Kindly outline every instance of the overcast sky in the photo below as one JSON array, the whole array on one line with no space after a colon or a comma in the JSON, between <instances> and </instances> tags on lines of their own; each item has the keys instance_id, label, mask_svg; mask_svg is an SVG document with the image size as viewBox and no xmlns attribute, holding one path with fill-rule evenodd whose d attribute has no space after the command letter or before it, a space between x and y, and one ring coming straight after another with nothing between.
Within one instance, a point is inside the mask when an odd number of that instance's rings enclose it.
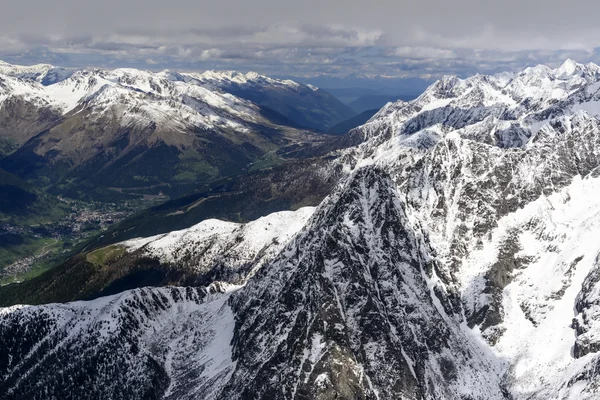
<instances>
[{"instance_id":1,"label":"overcast sky","mask_svg":"<svg viewBox=\"0 0 600 400\"><path fill-rule=\"evenodd\" d=\"M600 25L597 21L600 9L600 2L591 0L453 0L380 1L344 0L210 0L105 0L101 1L69 0L13 0L3 4L0 20L0 58L10 62L32 63L45 62L70 66L131 66L155 69L169 68L188 69L227 68L282 75L309 76L315 74L368 74L392 76L422 76L452 73L462 75L518 69L538 63L557 64L570 57L580 62L600 61Z\"/></svg>"}]
</instances>

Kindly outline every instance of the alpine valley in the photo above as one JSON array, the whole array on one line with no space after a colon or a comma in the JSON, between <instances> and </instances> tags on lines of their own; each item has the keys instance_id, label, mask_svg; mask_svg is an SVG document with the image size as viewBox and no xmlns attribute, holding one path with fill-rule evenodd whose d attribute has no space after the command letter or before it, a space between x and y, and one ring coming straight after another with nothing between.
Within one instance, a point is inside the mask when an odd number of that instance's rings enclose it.
<instances>
[{"instance_id":1,"label":"alpine valley","mask_svg":"<svg viewBox=\"0 0 600 400\"><path fill-rule=\"evenodd\" d=\"M187 162L196 162L194 191L127 218L85 244L75 255L34 279L0 288L0 399L246 399L593 400L600 396L600 66L567 61L555 70L542 65L518 72L466 78L443 76L414 100L388 103L364 124L336 138L317 133L353 115L316 88L249 74L207 72L203 74L120 70L69 71L58 68L1 66L2 122L6 156L1 162L8 180L25 192L35 190L28 185L47 175L54 193L88 184L110 190L172 184ZM222 172L264 159L267 154L287 159L241 174ZM308 102L327 102L327 115L295 112ZM216 169L227 179L201 186L202 178ZM308 98L290 108L294 90ZM155 171L143 160L155 160Z\"/></svg>"},{"instance_id":2,"label":"alpine valley","mask_svg":"<svg viewBox=\"0 0 600 400\"><path fill-rule=\"evenodd\" d=\"M312 129L323 130L356 114L327 92L288 80L276 80L254 73L208 71L202 74L174 72L167 70L157 73L132 69L101 70L97 69L69 70L48 65L38 65L27 67L0 64L0 138L5 156L0 163L1 168L22 178L51 186L50 192L77 198L107 199L162 192L172 196L182 195L202 183L220 177L237 175L244 169L276 163L284 156L288 148L325 139Z\"/></svg>"},{"instance_id":3,"label":"alpine valley","mask_svg":"<svg viewBox=\"0 0 600 400\"><path fill-rule=\"evenodd\" d=\"M154 72L132 69L69 69L48 65L18 66L0 62L0 211L0 282L19 280L38 273L61 259L80 243L114 223L149 206L198 190L203 191L222 186L230 179L311 155L313 147L336 148L339 137L323 133L328 127L355 115L353 111L327 92L289 80L277 80L251 72L246 74L230 71L207 71L203 73ZM183 222L186 227L197 221Z\"/></svg>"}]
</instances>

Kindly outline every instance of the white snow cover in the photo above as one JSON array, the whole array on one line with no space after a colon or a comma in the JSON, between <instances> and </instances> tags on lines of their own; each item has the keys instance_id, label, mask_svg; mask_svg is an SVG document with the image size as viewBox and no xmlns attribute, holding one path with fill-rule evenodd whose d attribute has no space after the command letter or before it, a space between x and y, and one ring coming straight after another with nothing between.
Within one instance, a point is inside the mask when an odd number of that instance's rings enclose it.
<instances>
[{"instance_id":1,"label":"white snow cover","mask_svg":"<svg viewBox=\"0 0 600 400\"><path fill-rule=\"evenodd\" d=\"M583 179L576 177L571 185L549 196L544 196L500 220L490 239L483 242L480 249L471 254L461 272L463 297L473 303L488 295L483 290L483 277L497 258L499 250L507 239L515 242L520 250L514 257L529 260L523 268L516 271L514 279L503 291L504 322L498 328L504 331L498 342L493 348L500 358L506 360L512 393L515 399L532 399L567 398L596 398L582 395L577 391L592 383L584 380L576 387L568 388L565 383L582 371L593 359L598 359L599 355L591 353L577 359L573 357L572 348L575 342L575 333L571 323L577 315L574 305L584 280L596 263L600 248L600 178ZM593 335L600 336L600 326L594 326Z\"/></svg>"},{"instance_id":2,"label":"white snow cover","mask_svg":"<svg viewBox=\"0 0 600 400\"><path fill-rule=\"evenodd\" d=\"M54 335L60 338L55 350L63 350L63 346L74 351L86 340L94 340L95 345L86 351L96 351L120 335L128 336L128 343L135 343L139 350L138 355L148 354L163 363L170 381L164 399L213 399L227 382L235 366L230 345L234 330L234 316L228 304L229 297L241 287L220 283L207 289L177 288L173 287L137 289L90 301L81 301L64 304L50 304L39 306L16 306L0 309L0 318L12 314L25 323L38 320L42 315L44 320L53 322L46 341ZM143 363L142 359L130 359L131 365L127 373L134 377L138 372L138 363ZM37 355L32 352L20 362L25 363Z\"/></svg>"},{"instance_id":3,"label":"white snow cover","mask_svg":"<svg viewBox=\"0 0 600 400\"><path fill-rule=\"evenodd\" d=\"M252 71L245 74L237 71L221 71L209 70L202 73L182 73L183 76L188 78L194 79L206 84L214 85L216 87L220 87L224 85L234 85L249 86L258 84L276 87L286 87L290 89L297 89L303 85L291 80L281 80L268 77ZM307 87L314 91L318 89L312 85Z\"/></svg>"},{"instance_id":4,"label":"white snow cover","mask_svg":"<svg viewBox=\"0 0 600 400\"><path fill-rule=\"evenodd\" d=\"M163 262L178 265L182 263L184 258L192 254L192 269L200 270L221 263L233 270L239 269L249 264L253 265L252 270L240 277L241 281L248 279L261 267L278 253L297 232L303 227L314 211L315 207L304 207L294 211L285 211L273 213L246 224L235 223L211 219L203 221L189 228L147 238L139 238L120 243L131 251L141 250L146 255L158 258Z\"/></svg>"},{"instance_id":5,"label":"white snow cover","mask_svg":"<svg viewBox=\"0 0 600 400\"><path fill-rule=\"evenodd\" d=\"M493 296L486 286L487 275L507 243L519 246L514 258L518 268L510 274L510 283L501 291L502 323L487 329L482 338L479 325L471 329L465 323L463 328L493 354L491 358L515 400L570 399L598 399L600 395L596 372L600 357L595 348L579 358L574 355L575 344L598 346L600 342L600 284L586 290L586 311L578 311L575 304L584 296L582 287L587 277L598 269L600 249L600 179L589 176L584 179L572 172L588 164L594 167L600 130L600 67L593 64L581 65L569 60L555 70L542 66L527 69L520 73L466 78L444 77L414 101L388 104L366 124L352 132L367 140L356 148L343 151L340 159L348 172L372 163L392 173L400 185L397 190L415 201L412 217L426 232L444 271L458 278L457 289L466 313L481 309ZM498 226L481 237L470 236L480 215L493 214L501 199L510 202L513 196L527 196L528 190L539 185L548 193L498 221ZM414 183L404 181L418 162L429 175ZM512 175L507 187L495 187L499 173ZM561 190L552 187L553 182L568 178L576 176L570 184ZM479 191L481 200L467 204L469 190ZM446 287L433 273L432 287ZM584 325L583 333L576 333L574 320ZM466 238L457 241L460 231L467 231Z\"/></svg>"},{"instance_id":6,"label":"white snow cover","mask_svg":"<svg viewBox=\"0 0 600 400\"><path fill-rule=\"evenodd\" d=\"M400 101L387 104L364 125L355 129L353 133L365 139L374 139L360 146L362 154L369 154L369 159L376 159L384 153L406 153L405 142L396 140L396 136L409 135L433 129L438 135L444 136L455 131L461 136L503 147L523 147L530 137L553 118L583 110L594 116L600 115L599 101L600 97L600 67L592 63L584 65L567 60L562 66L554 70L542 65L526 69L519 73L503 73L491 76L477 75L464 79L446 75L431 86L418 98L409 102ZM379 135L383 132L392 132L392 137Z\"/></svg>"},{"instance_id":7,"label":"white snow cover","mask_svg":"<svg viewBox=\"0 0 600 400\"><path fill-rule=\"evenodd\" d=\"M208 71L202 74L182 74L165 70L158 73L128 68L109 70L96 69L70 70L49 65L20 66L2 63L0 67L0 107L8 97L17 96L40 106L50 107L63 114L89 108L98 116L109 113L122 119L125 124L147 124L152 121L171 130L183 130L187 127L221 128L232 128L242 132L252 129L248 124L259 123L262 119L259 107L252 103L220 90L218 86L224 82L248 85L265 85L288 90L295 90L302 85L295 82L272 79L252 72L245 74L232 71Z\"/></svg>"}]
</instances>

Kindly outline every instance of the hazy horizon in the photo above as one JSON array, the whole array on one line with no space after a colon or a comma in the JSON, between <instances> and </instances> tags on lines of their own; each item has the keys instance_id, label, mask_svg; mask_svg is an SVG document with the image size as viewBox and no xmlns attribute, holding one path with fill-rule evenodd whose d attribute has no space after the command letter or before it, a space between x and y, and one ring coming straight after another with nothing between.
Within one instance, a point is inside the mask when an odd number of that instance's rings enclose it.
<instances>
[{"instance_id":1,"label":"hazy horizon","mask_svg":"<svg viewBox=\"0 0 600 400\"><path fill-rule=\"evenodd\" d=\"M515 0L494 4L465 0L448 3L437 0L410 3L386 4L356 0L345 2L338 0L324 2L310 1L293 3L268 0L245 2L234 0L203 4L184 0L174 0L167 4L153 0L144 2L108 0L101 3L83 3L65 0L49 3L36 0L7 4L0 20L0 59L13 63L29 64L42 62L66 66L131 67L154 69L166 68L192 70L216 69L253 70L264 74L303 77L319 75L344 76L353 74L398 77L435 77L445 74L467 75L517 70L540 63L556 66L569 57L583 63L590 61L600 62L600 37L593 10L599 6L587 0L564 3L533 0L524 4Z\"/></svg>"}]
</instances>

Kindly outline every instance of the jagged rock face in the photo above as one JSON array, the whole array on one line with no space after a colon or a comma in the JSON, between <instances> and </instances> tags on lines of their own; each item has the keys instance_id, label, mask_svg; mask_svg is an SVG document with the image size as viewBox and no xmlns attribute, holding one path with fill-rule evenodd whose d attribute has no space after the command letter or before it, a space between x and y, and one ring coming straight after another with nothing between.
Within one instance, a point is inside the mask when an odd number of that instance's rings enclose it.
<instances>
[{"instance_id":1,"label":"jagged rock face","mask_svg":"<svg viewBox=\"0 0 600 400\"><path fill-rule=\"evenodd\" d=\"M592 353L598 353L600 350L600 337L598 337L600 318L600 253L594 261L593 266L583 282L582 289L577 298L576 307L578 314L573 323L577 338L573 350L574 357L580 358Z\"/></svg>"},{"instance_id":2,"label":"jagged rock face","mask_svg":"<svg viewBox=\"0 0 600 400\"><path fill-rule=\"evenodd\" d=\"M426 227L437 255L443 266L440 276L450 285L459 281L463 273L462 266L466 257L481 245L481 241L497 226L497 221L504 216L515 212L541 195L548 195L569 184L576 175L587 176L600 164L600 132L597 119L584 115L577 115L567 120L571 128L560 133L552 127L543 128L525 149L505 150L470 140L452 138L444 140L413 165L409 171L400 171L398 179L402 192L406 193L408 202ZM482 325L482 329L500 322L501 293L514 270L527 261L514 255L518 252L509 238L503 247L503 261L492 268L488 277L488 284L484 290L496 298L495 305L485 304L483 309L471 309L466 313L471 324Z\"/></svg>"},{"instance_id":3,"label":"jagged rock face","mask_svg":"<svg viewBox=\"0 0 600 400\"><path fill-rule=\"evenodd\" d=\"M385 398L395 399L412 398L426 399L449 398L503 398L498 381L481 374L481 370L492 371L494 366L481 355L477 345L464 335L455 320L448 316L430 288L425 271L431 266L426 241L418 227L412 226L390 180L383 171L369 168L359 171L321 206L303 232L285 248L278 260L258 274L242 291L231 299L236 315L236 332L233 344L237 367L223 398L242 392L242 398L356 399Z\"/></svg>"},{"instance_id":4,"label":"jagged rock face","mask_svg":"<svg viewBox=\"0 0 600 400\"><path fill-rule=\"evenodd\" d=\"M586 237L596 237L594 211L564 219L570 209L596 210L598 190L594 181L598 175L600 132L597 115L598 68L592 66L576 66L574 70L538 68L513 76L500 76L493 79L505 79L502 85L516 93L515 102L499 100L493 104L477 105L472 90L484 88L489 79L474 77L466 81L452 80L433 86L414 102L389 105L355 133L371 139L340 157L352 167L373 163L390 171L399 191L406 198L408 214L420 223L430 240L436 274L448 293L450 311L464 312L465 322L484 337L508 363L504 377L507 390L515 398L595 398L597 394L597 329L595 325L595 268L591 265L599 251L595 245L586 245ZM523 207L529 210L533 215L522 214ZM441 118L429 118L437 112ZM549 336L558 338L548 343ZM554 349L551 357L548 348Z\"/></svg>"},{"instance_id":5,"label":"jagged rock face","mask_svg":"<svg viewBox=\"0 0 600 400\"><path fill-rule=\"evenodd\" d=\"M461 288L465 259L480 247L497 226L498 220L542 196L547 196L571 184L574 177L592 174L600 164L600 127L597 117L598 67L593 64L571 68L566 64L554 71L540 66L515 75L477 76L463 80L450 77L441 79L416 100L408 103L399 102L387 106L353 134L368 139L356 148L347 151L339 158L352 168L372 163L388 170L429 237L439 266L437 273L453 296L454 308L465 287ZM513 277L529 260L520 256L513 238L508 237L499 245L501 256L496 263L489 266L480 293L487 301L463 299L468 324L480 328L489 340L496 341L500 332L496 328L503 320L503 291Z\"/></svg>"},{"instance_id":6,"label":"jagged rock face","mask_svg":"<svg viewBox=\"0 0 600 400\"><path fill-rule=\"evenodd\" d=\"M411 169L416 162L433 151L442 152L435 145L448 139L464 139L470 142L483 144L508 150L497 154L509 154L511 149L523 149L538 145L539 154L550 155L566 166L566 172L556 165L557 173L573 176L579 163L587 164L586 168L594 168L594 159L569 159L568 155L596 154L593 143L579 140L597 130L600 108L598 108L600 68L594 64L584 65L575 64L576 68L560 68L552 70L544 66L529 68L519 74L501 74L493 76L478 75L463 80L453 77L445 77L431 86L415 101L391 103L385 106L364 125L350 132L347 139L358 146L342 152L339 160L349 171L366 164L374 163L390 171L396 181L400 174ZM572 150L564 146L561 154L554 154L554 145L573 135ZM528 171L525 175L543 177L540 171ZM542 148L538 141L545 142L546 149ZM496 150L487 150L487 146L482 146L484 152Z\"/></svg>"}]
</instances>

